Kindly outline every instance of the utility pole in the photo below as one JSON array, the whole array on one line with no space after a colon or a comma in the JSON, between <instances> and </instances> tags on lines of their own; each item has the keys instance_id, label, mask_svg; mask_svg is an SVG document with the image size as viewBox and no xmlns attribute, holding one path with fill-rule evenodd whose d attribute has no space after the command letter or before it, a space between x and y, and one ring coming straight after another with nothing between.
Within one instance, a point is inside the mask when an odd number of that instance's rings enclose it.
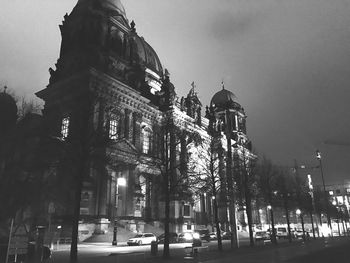
<instances>
[{"instance_id":1,"label":"utility pole","mask_svg":"<svg viewBox=\"0 0 350 263\"><path fill-rule=\"evenodd\" d=\"M312 228L313 236L314 240L316 238L315 233L314 223L313 216L313 211L316 211L314 201L313 192L313 188L312 184L311 175L308 175L308 185L311 204L310 217ZM296 159L294 161L294 166L296 177L300 176L299 175L298 168L306 169L306 166L302 165L303 166L299 166ZM298 194L298 199L299 205L301 205L300 202L300 194ZM312 169L314 168L313 166ZM318 229L317 231L319 231ZM321 219L320 220L321 222ZM319 237L319 234L318 235Z\"/></svg>"},{"instance_id":2,"label":"utility pole","mask_svg":"<svg viewBox=\"0 0 350 263\"><path fill-rule=\"evenodd\" d=\"M319 161L319 163L321 174L323 186L324 194L324 199L326 207L327 220L329 228L330 228L332 234L332 229L331 220L329 212L329 208L328 195L326 190L324 176L322 164L321 152L318 150L316 150L316 157Z\"/></svg>"},{"instance_id":3,"label":"utility pole","mask_svg":"<svg viewBox=\"0 0 350 263\"><path fill-rule=\"evenodd\" d=\"M310 174L308 174L308 182L309 192L311 199L311 210L310 214L312 227L313 235L314 240L316 238L315 233L314 223L313 216L313 211L316 211L315 206L313 190L312 179ZM318 236L319 238L319 231L317 227Z\"/></svg>"}]
</instances>

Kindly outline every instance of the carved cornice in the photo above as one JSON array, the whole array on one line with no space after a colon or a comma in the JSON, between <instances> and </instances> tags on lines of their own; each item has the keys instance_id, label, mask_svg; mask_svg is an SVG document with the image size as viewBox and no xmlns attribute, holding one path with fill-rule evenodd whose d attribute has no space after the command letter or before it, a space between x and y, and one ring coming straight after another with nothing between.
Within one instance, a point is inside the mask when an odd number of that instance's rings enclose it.
<instances>
[{"instance_id":1,"label":"carved cornice","mask_svg":"<svg viewBox=\"0 0 350 263\"><path fill-rule=\"evenodd\" d=\"M157 109L154 105L151 104L150 100L144 97L137 91L131 88L122 82L119 81L106 74L93 70L94 78L92 82L93 89L109 104L125 109L126 108L131 110L131 111L140 113L144 119L147 119L151 122L158 122L162 117L163 113Z\"/></svg>"}]
</instances>

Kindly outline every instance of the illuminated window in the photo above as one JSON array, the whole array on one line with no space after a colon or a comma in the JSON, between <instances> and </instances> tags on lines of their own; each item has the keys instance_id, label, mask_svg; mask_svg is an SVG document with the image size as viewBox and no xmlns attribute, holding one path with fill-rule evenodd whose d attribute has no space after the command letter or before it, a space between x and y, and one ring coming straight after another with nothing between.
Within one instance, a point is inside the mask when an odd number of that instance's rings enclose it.
<instances>
[{"instance_id":1,"label":"illuminated window","mask_svg":"<svg viewBox=\"0 0 350 263\"><path fill-rule=\"evenodd\" d=\"M63 118L62 121L61 131L62 137L63 139L67 138L69 130L69 117L65 117L67 118Z\"/></svg>"},{"instance_id":2,"label":"illuminated window","mask_svg":"<svg viewBox=\"0 0 350 263\"><path fill-rule=\"evenodd\" d=\"M350 194L350 188L348 188L346 189L348 194Z\"/></svg>"},{"instance_id":3,"label":"illuminated window","mask_svg":"<svg viewBox=\"0 0 350 263\"><path fill-rule=\"evenodd\" d=\"M117 135L118 123L117 119L114 118L110 120L109 127L109 138L113 140L116 140L117 139Z\"/></svg>"},{"instance_id":4,"label":"illuminated window","mask_svg":"<svg viewBox=\"0 0 350 263\"><path fill-rule=\"evenodd\" d=\"M150 150L150 143L151 137L151 133L149 129L143 129L143 153L148 154Z\"/></svg>"},{"instance_id":5,"label":"illuminated window","mask_svg":"<svg viewBox=\"0 0 350 263\"><path fill-rule=\"evenodd\" d=\"M176 161L179 162L180 162L181 152L181 146L182 145L178 144L176 146Z\"/></svg>"}]
</instances>

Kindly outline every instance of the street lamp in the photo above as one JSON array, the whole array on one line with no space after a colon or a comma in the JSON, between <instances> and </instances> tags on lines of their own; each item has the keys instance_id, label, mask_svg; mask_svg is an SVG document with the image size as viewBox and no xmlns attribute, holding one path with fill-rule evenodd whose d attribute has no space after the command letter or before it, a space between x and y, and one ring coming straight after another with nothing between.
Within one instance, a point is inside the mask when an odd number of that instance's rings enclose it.
<instances>
[{"instance_id":1,"label":"street lamp","mask_svg":"<svg viewBox=\"0 0 350 263\"><path fill-rule=\"evenodd\" d=\"M123 177L118 177L117 180L116 184L115 201L115 208L113 214L114 215L113 220L114 227L113 228L113 239L112 244L113 246L117 246L117 214L119 190L119 186L126 186L126 179Z\"/></svg>"},{"instance_id":2,"label":"street lamp","mask_svg":"<svg viewBox=\"0 0 350 263\"><path fill-rule=\"evenodd\" d=\"M272 209L271 205L268 205L266 208L266 221L268 222L265 222L269 225L267 226L272 230L272 226L271 224L271 229L270 226L270 221L269 214L271 209Z\"/></svg>"},{"instance_id":3,"label":"street lamp","mask_svg":"<svg viewBox=\"0 0 350 263\"><path fill-rule=\"evenodd\" d=\"M301 211L302 210L298 209L297 208L296 213L299 217L301 213Z\"/></svg>"},{"instance_id":4,"label":"street lamp","mask_svg":"<svg viewBox=\"0 0 350 263\"><path fill-rule=\"evenodd\" d=\"M321 152L318 150L316 150L316 157L319 161L319 165L321 173L322 180L324 193L325 197L324 198L326 207L327 219L328 225L332 234L332 228L330 216L329 211L329 206L328 202L327 197L328 196L326 191L324 177L322 163Z\"/></svg>"},{"instance_id":5,"label":"street lamp","mask_svg":"<svg viewBox=\"0 0 350 263\"><path fill-rule=\"evenodd\" d=\"M297 209L296 212L296 214L300 217L302 226L303 236L303 240L305 240L305 231L304 224L303 215L300 209Z\"/></svg>"}]
</instances>

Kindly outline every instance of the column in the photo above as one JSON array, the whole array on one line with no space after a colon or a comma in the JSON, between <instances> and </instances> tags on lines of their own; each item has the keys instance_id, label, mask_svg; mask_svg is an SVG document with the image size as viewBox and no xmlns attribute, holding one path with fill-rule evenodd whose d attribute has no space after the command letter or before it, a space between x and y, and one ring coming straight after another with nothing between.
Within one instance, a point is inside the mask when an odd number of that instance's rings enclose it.
<instances>
[{"instance_id":1,"label":"column","mask_svg":"<svg viewBox=\"0 0 350 263\"><path fill-rule=\"evenodd\" d=\"M129 109L125 109L125 113L124 126L124 138L128 140L129 138L130 140L130 121L131 111Z\"/></svg>"}]
</instances>

